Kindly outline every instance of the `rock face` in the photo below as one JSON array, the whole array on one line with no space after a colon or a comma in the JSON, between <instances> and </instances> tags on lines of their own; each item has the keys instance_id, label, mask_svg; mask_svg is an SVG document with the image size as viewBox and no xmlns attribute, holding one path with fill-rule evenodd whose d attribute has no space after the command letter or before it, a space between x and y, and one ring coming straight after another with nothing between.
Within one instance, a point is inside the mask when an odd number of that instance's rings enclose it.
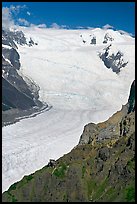
<instances>
[{"instance_id":1,"label":"rock face","mask_svg":"<svg viewBox=\"0 0 137 204\"><path fill-rule=\"evenodd\" d=\"M103 61L105 66L109 69L111 68L113 72L115 72L117 75L120 71L122 67L123 69L128 63L128 61L125 61L123 58L123 53L120 51L116 52L118 53L114 53L110 54L109 51L110 53L110 49L112 45L110 44L106 49L105 47L104 52L99 53L100 60L101 58L102 60Z\"/></svg>"},{"instance_id":2,"label":"rock face","mask_svg":"<svg viewBox=\"0 0 137 204\"><path fill-rule=\"evenodd\" d=\"M79 143L70 153L65 155L55 162L53 159L54 165L50 162L47 166L31 175L24 177L21 181L14 184L9 188L9 190L3 193L2 198L3 202L80 202L135 202L135 112L134 110L128 113L128 105L123 106L122 110L113 115L110 119L105 122L96 125L92 123L87 125L85 127ZM123 132L126 126L126 134Z\"/></svg>"},{"instance_id":3,"label":"rock face","mask_svg":"<svg viewBox=\"0 0 137 204\"><path fill-rule=\"evenodd\" d=\"M20 111L24 110L28 110L34 108L41 107L44 105L38 100L39 94L38 96L39 87L33 82L28 79L27 80L28 84L26 82L22 76L20 76L18 70L20 70L20 65L21 67L20 61L20 57L18 51L18 44L22 46L25 45L29 46L33 46L34 44L33 40L31 38L29 43L30 44L28 44L24 34L22 31L16 31L14 32L2 30L2 110L4 111L3 116L3 122L5 122L4 115L5 115L5 111L15 109Z\"/></svg>"},{"instance_id":4,"label":"rock face","mask_svg":"<svg viewBox=\"0 0 137 204\"><path fill-rule=\"evenodd\" d=\"M92 39L91 38L91 43L89 44L93 44L96 45L96 37L94 35Z\"/></svg>"},{"instance_id":5,"label":"rock face","mask_svg":"<svg viewBox=\"0 0 137 204\"><path fill-rule=\"evenodd\" d=\"M16 46L15 42L18 44L23 45L27 45L27 43L24 33L21 31L13 31L15 32L7 30L2 30L2 44L8 45L16 49L17 49L17 44Z\"/></svg>"},{"instance_id":6,"label":"rock face","mask_svg":"<svg viewBox=\"0 0 137 204\"><path fill-rule=\"evenodd\" d=\"M34 41L30 38L29 42L29 46L33 46L34 45Z\"/></svg>"},{"instance_id":7,"label":"rock face","mask_svg":"<svg viewBox=\"0 0 137 204\"><path fill-rule=\"evenodd\" d=\"M4 60L4 59L8 59L8 63L9 61L13 67L14 66L15 69L19 70L20 66L20 60L19 62L20 57L18 53L15 48L8 49L3 47L2 51L3 57L3 62Z\"/></svg>"},{"instance_id":8,"label":"rock face","mask_svg":"<svg viewBox=\"0 0 137 204\"><path fill-rule=\"evenodd\" d=\"M114 40L109 33L106 33L104 37L104 41L103 42L104 44L109 42L110 40L110 42Z\"/></svg>"},{"instance_id":9,"label":"rock face","mask_svg":"<svg viewBox=\"0 0 137 204\"><path fill-rule=\"evenodd\" d=\"M128 104L128 113L135 111L135 80L134 80L131 86L130 93L128 101L129 106Z\"/></svg>"},{"instance_id":10,"label":"rock face","mask_svg":"<svg viewBox=\"0 0 137 204\"><path fill-rule=\"evenodd\" d=\"M22 92L21 92L16 88L14 87L16 86L12 86L8 81L3 78L2 79L3 90L2 94L3 104L5 107L6 108L10 107L15 108L21 109L25 110L31 107L36 106L35 102L27 95Z\"/></svg>"}]
</instances>

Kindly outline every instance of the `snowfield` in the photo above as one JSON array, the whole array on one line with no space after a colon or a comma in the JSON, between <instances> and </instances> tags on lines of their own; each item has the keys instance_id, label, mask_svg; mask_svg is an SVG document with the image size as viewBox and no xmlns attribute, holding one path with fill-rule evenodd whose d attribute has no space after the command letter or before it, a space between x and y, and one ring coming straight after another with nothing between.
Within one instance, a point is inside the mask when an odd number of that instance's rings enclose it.
<instances>
[{"instance_id":1,"label":"snowfield","mask_svg":"<svg viewBox=\"0 0 137 204\"><path fill-rule=\"evenodd\" d=\"M122 105L127 103L131 84L135 77L135 40L127 34L121 35L118 31L97 29L89 30L64 30L32 28L22 28L29 42L30 36L34 42L38 44L31 47L27 46L18 46L18 51L20 55L21 69L17 72L25 78L26 77L33 81L39 86L40 90L39 94L41 100L53 106L53 108L40 114L33 118L24 119L14 124L2 128L2 191L6 190L15 182L19 180L25 175L32 173L46 165L50 159L57 159L72 150L73 147L77 145L85 125L90 122L98 123L107 119L115 112L121 109ZM119 74L114 73L111 69L106 68L103 62L99 57L99 53L105 48L112 44L109 53L113 54L119 51L123 53L123 59L129 62L122 68ZM102 43L107 32L114 40L105 44ZM96 36L96 45L90 45L91 36Z\"/></svg>"},{"instance_id":2,"label":"snowfield","mask_svg":"<svg viewBox=\"0 0 137 204\"><path fill-rule=\"evenodd\" d=\"M115 106L116 110L120 108L122 103L123 104L127 102L130 84L134 79L134 66L135 62L134 39L126 35L121 35L118 31L97 29L80 31L78 30L64 30L42 29L36 28L31 30L27 29L23 30L29 40L30 37L39 44L32 47L24 46L19 47L21 66L20 73L32 79L40 88L40 100L45 101L58 109L83 109L89 110L98 109L102 110L104 107ZM125 55L123 56L128 62L127 66L123 69L119 75L115 73L110 69L106 68L102 60L99 58L98 53L103 51L111 43L110 53L116 53L116 51L120 51ZM102 44L105 34L109 32L115 40L106 44ZM93 32L96 36L97 45L91 45L89 40ZM83 38L87 43L83 43Z\"/></svg>"}]
</instances>

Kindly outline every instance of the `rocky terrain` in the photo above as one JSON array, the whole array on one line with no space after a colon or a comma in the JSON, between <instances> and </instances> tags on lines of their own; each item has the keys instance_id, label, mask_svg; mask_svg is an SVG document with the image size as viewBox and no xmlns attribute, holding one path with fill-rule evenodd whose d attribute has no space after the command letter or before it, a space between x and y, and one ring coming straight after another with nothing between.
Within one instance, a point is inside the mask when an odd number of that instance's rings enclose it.
<instances>
[{"instance_id":1,"label":"rocky terrain","mask_svg":"<svg viewBox=\"0 0 137 204\"><path fill-rule=\"evenodd\" d=\"M123 106L121 111L119 111L106 121L98 124L91 123L85 126L78 145L69 153L56 161L50 160L49 164L43 168L28 176L25 176L21 181L14 184L9 188L9 190L3 193L2 198L3 202L46 202L50 201L54 202L58 201L67 202L81 202L85 201L90 202L135 202L135 80L131 87L129 99L127 104Z\"/></svg>"},{"instance_id":2,"label":"rocky terrain","mask_svg":"<svg viewBox=\"0 0 137 204\"><path fill-rule=\"evenodd\" d=\"M99 53L100 58L101 58L104 63L105 66L109 69L111 68L113 72L115 72L117 74L120 72L121 68L125 67L128 63L128 61L125 61L124 57L123 59L123 53L120 51L118 51L115 53L110 54L109 51L110 53L110 47L113 45L111 44L106 48L105 48L103 53ZM103 42L108 42L106 41L105 41Z\"/></svg>"},{"instance_id":3,"label":"rocky terrain","mask_svg":"<svg viewBox=\"0 0 137 204\"><path fill-rule=\"evenodd\" d=\"M40 108L42 108L43 104L38 100L39 96L38 91L39 93L39 88L34 82L29 79L24 79L19 73L19 71L21 66L20 61L20 56L18 52L18 45L24 46L22 45L32 46L35 44L31 38L28 43L23 32L21 31L10 31L2 30L2 112L2 121L3 121L2 125L5 125L10 123L16 121L16 117L23 116L30 112L34 112Z\"/></svg>"}]
</instances>

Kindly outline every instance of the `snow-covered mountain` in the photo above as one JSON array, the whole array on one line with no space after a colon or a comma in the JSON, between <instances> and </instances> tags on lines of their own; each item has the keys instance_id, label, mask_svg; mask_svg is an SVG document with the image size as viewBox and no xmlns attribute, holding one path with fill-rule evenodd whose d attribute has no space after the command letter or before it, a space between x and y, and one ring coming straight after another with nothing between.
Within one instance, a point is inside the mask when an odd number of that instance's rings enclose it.
<instances>
[{"instance_id":1,"label":"snow-covered mountain","mask_svg":"<svg viewBox=\"0 0 137 204\"><path fill-rule=\"evenodd\" d=\"M40 114L35 117L24 119L19 122L2 128L3 151L2 154L3 160L2 169L3 191L7 189L11 184L21 179L25 174L29 174L46 165L51 158L56 159L68 152L76 145L77 145L85 124L92 122L96 123L106 120L115 112L121 109L122 105L127 103L131 85L135 77L135 40L130 35L109 29L102 29L98 28L90 30L76 30L54 29L48 29L32 27L21 27L18 32L23 32L23 36L13 40L17 46L16 50L19 55L20 68L16 71L30 89L35 86L39 88L39 100L52 106L53 108ZM10 59L6 58L7 63L11 63ZM4 46L12 46L8 44ZM19 40L23 37L24 40ZM33 82L34 86L30 83Z\"/></svg>"},{"instance_id":2,"label":"snow-covered mountain","mask_svg":"<svg viewBox=\"0 0 137 204\"><path fill-rule=\"evenodd\" d=\"M134 39L128 35L121 35L118 31L114 31L110 29L104 30L99 28L92 30L58 30L34 28L24 28L23 32L28 40L31 39L38 44L31 47L25 46L19 46L18 51L20 55L21 66L20 73L35 81L35 83L39 85L40 89L40 100L45 101L51 104L56 108L63 109L85 109L89 110L106 108L106 107L111 106L118 109L128 100L129 89L130 85L134 79ZM94 37L96 39L96 43L91 43Z\"/></svg>"},{"instance_id":3,"label":"snow-covered mountain","mask_svg":"<svg viewBox=\"0 0 137 204\"><path fill-rule=\"evenodd\" d=\"M14 32L2 30L2 81L2 103L3 111L7 110L12 109L26 110L37 106L41 104L42 105L37 99L38 97L38 88L31 80L29 84L32 86L28 86L28 85L24 79L18 74L18 70L19 70L21 65L20 60L20 56L18 52L18 44L22 46L23 45L31 46L35 43L29 42L31 43L27 44L26 39L22 31L18 31ZM33 90L32 88L33 85Z\"/></svg>"}]
</instances>

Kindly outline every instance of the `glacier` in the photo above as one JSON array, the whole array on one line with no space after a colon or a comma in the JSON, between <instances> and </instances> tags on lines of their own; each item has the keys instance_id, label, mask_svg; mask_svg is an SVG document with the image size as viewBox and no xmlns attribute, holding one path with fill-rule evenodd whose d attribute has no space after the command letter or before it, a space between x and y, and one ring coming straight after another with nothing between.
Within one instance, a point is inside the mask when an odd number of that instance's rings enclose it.
<instances>
[{"instance_id":1,"label":"glacier","mask_svg":"<svg viewBox=\"0 0 137 204\"><path fill-rule=\"evenodd\" d=\"M7 190L11 184L20 180L25 175L32 173L46 165L50 159L57 159L72 150L78 143L85 125L90 122L98 123L107 120L112 114L121 109L122 105L126 104L128 99L131 84L135 77L135 39L126 34L122 35L117 31L111 29L105 30L98 28L90 30L75 30L39 28L35 27L21 27L20 29L24 32L27 39L32 39L36 44L30 47L26 45L18 45L18 50L20 57L21 68L17 71L22 77L27 78L35 82L40 87L39 96L40 100L47 103L53 107L49 111L45 111L34 117L23 119L16 123L2 128L2 191ZM122 68L118 74L107 68L99 56L99 54L111 44L110 55L119 51L123 53L123 57L129 64ZM113 40L103 44L104 37L107 33L111 36ZM92 36L96 36L96 45L90 44ZM29 83L29 80L25 82Z\"/></svg>"}]
</instances>

